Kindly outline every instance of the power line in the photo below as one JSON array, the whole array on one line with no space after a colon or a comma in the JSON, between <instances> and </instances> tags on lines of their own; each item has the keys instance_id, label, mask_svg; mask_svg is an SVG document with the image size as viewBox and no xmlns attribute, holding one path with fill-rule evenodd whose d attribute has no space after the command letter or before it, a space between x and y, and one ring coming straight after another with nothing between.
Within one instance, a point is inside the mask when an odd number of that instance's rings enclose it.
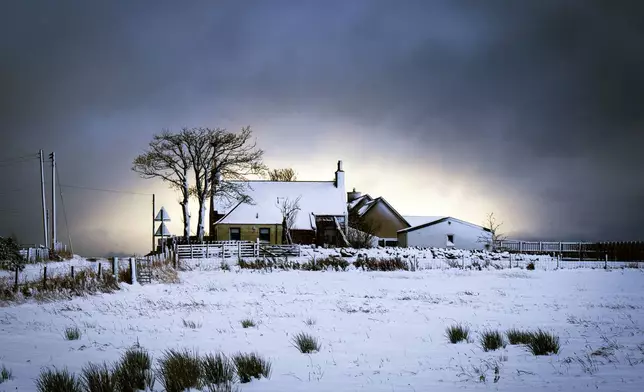
<instances>
[{"instance_id":1,"label":"power line","mask_svg":"<svg viewBox=\"0 0 644 392\"><path fill-rule=\"evenodd\" d=\"M39 158L38 154L29 154L31 155L26 155L0 160L0 163L10 162L22 160L36 159Z\"/></svg>"},{"instance_id":2,"label":"power line","mask_svg":"<svg viewBox=\"0 0 644 392\"><path fill-rule=\"evenodd\" d=\"M130 194L137 195L150 196L154 195L151 193L146 193L138 192L126 191L110 189L92 188L93 187L76 186L59 184L59 187L87 190L96 191L115 193Z\"/></svg>"},{"instance_id":3,"label":"power line","mask_svg":"<svg viewBox=\"0 0 644 392\"><path fill-rule=\"evenodd\" d=\"M23 159L11 161L0 161L0 167L5 167L12 166L17 164L26 163L39 160L37 159L39 158L30 158L26 159Z\"/></svg>"},{"instance_id":4,"label":"power line","mask_svg":"<svg viewBox=\"0 0 644 392\"><path fill-rule=\"evenodd\" d=\"M13 193L22 191L29 190L31 191L32 190L25 187L22 188L20 188L8 190L1 192L0 191L0 196Z\"/></svg>"}]
</instances>

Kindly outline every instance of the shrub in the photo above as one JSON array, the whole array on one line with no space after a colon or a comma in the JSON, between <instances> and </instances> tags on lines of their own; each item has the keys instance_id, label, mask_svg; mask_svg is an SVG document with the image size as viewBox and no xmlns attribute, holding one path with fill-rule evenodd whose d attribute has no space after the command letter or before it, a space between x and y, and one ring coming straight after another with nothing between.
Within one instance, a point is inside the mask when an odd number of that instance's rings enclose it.
<instances>
[{"instance_id":1,"label":"shrub","mask_svg":"<svg viewBox=\"0 0 644 392\"><path fill-rule=\"evenodd\" d=\"M348 268L349 264L345 259L332 256L328 256L330 257L315 259L311 259L305 263L301 265L301 270L312 271L323 271L331 268L336 271L344 271Z\"/></svg>"},{"instance_id":2,"label":"shrub","mask_svg":"<svg viewBox=\"0 0 644 392\"><path fill-rule=\"evenodd\" d=\"M38 379L35 381L37 392L83 392L83 388L81 382L76 378L75 374L71 373L66 369L59 370L55 369L46 369L41 372Z\"/></svg>"},{"instance_id":3,"label":"shrub","mask_svg":"<svg viewBox=\"0 0 644 392\"><path fill-rule=\"evenodd\" d=\"M165 351L163 358L159 360L158 374L162 385L167 392L182 392L187 389L192 388L200 388L202 375L202 363L198 354L188 350L178 351L173 349Z\"/></svg>"},{"instance_id":4,"label":"shrub","mask_svg":"<svg viewBox=\"0 0 644 392\"><path fill-rule=\"evenodd\" d=\"M81 335L81 331L78 327L74 326L75 327L67 327L64 332L65 339L68 340L76 340L80 339Z\"/></svg>"},{"instance_id":5,"label":"shrub","mask_svg":"<svg viewBox=\"0 0 644 392\"><path fill-rule=\"evenodd\" d=\"M247 354L239 353L232 357L240 383L248 383L254 378L261 379L261 377L270 378L271 370L271 362L254 353Z\"/></svg>"},{"instance_id":6,"label":"shrub","mask_svg":"<svg viewBox=\"0 0 644 392\"><path fill-rule=\"evenodd\" d=\"M256 326L255 322L251 319L245 319L241 321L241 324L243 328L247 328L254 327Z\"/></svg>"},{"instance_id":7,"label":"shrub","mask_svg":"<svg viewBox=\"0 0 644 392\"><path fill-rule=\"evenodd\" d=\"M235 367L231 360L221 353L213 355L211 354L205 356L201 359L202 373L202 377L205 385L209 387L213 391L225 390L225 386L231 386L235 379L236 374Z\"/></svg>"},{"instance_id":8,"label":"shrub","mask_svg":"<svg viewBox=\"0 0 644 392\"><path fill-rule=\"evenodd\" d=\"M460 324L456 324L446 328L446 335L451 344L452 343L455 344L462 341L468 341L469 337L469 329L466 325Z\"/></svg>"},{"instance_id":9,"label":"shrub","mask_svg":"<svg viewBox=\"0 0 644 392\"><path fill-rule=\"evenodd\" d=\"M151 369L152 365L152 359L146 349L136 346L127 350L122 356L114 371L114 377L115 383L120 391L132 392L136 390L143 390L147 387L153 388L154 382L154 376Z\"/></svg>"},{"instance_id":10,"label":"shrub","mask_svg":"<svg viewBox=\"0 0 644 392\"><path fill-rule=\"evenodd\" d=\"M506 332L506 334L511 345L525 344L529 344L533 337L533 333L529 331L524 331L517 329L511 329Z\"/></svg>"},{"instance_id":11,"label":"shrub","mask_svg":"<svg viewBox=\"0 0 644 392\"><path fill-rule=\"evenodd\" d=\"M0 384L8 380L9 380L13 379L11 370L2 365L0 368Z\"/></svg>"},{"instance_id":12,"label":"shrub","mask_svg":"<svg viewBox=\"0 0 644 392\"><path fill-rule=\"evenodd\" d=\"M553 334L543 331L540 328L537 332L533 333L532 338L527 345L528 349L536 356L541 355L558 354L560 347L559 342L559 338Z\"/></svg>"},{"instance_id":13,"label":"shrub","mask_svg":"<svg viewBox=\"0 0 644 392\"><path fill-rule=\"evenodd\" d=\"M313 336L303 332L294 336L292 340L293 345L302 353L309 353L318 352L320 349L320 344L317 338Z\"/></svg>"},{"instance_id":14,"label":"shrub","mask_svg":"<svg viewBox=\"0 0 644 392\"><path fill-rule=\"evenodd\" d=\"M535 266L534 262L529 262L526 267L527 270L535 270Z\"/></svg>"},{"instance_id":15,"label":"shrub","mask_svg":"<svg viewBox=\"0 0 644 392\"><path fill-rule=\"evenodd\" d=\"M231 269L227 262L222 261L220 264L220 269L223 271L230 271Z\"/></svg>"},{"instance_id":16,"label":"shrub","mask_svg":"<svg viewBox=\"0 0 644 392\"><path fill-rule=\"evenodd\" d=\"M182 319L183 326L187 328L196 329L201 327L202 326L201 323L198 323L194 321Z\"/></svg>"},{"instance_id":17,"label":"shrub","mask_svg":"<svg viewBox=\"0 0 644 392\"><path fill-rule=\"evenodd\" d=\"M116 388L115 381L111 367L105 363L98 365L100 364L88 363L82 370L81 381L86 392L113 392Z\"/></svg>"},{"instance_id":18,"label":"shrub","mask_svg":"<svg viewBox=\"0 0 644 392\"><path fill-rule=\"evenodd\" d=\"M366 271L390 271L405 270L409 270L409 265L405 262L399 257L395 258L383 258L379 259L375 258L370 258L358 259L354 264L356 268L361 268Z\"/></svg>"},{"instance_id":19,"label":"shrub","mask_svg":"<svg viewBox=\"0 0 644 392\"><path fill-rule=\"evenodd\" d=\"M13 238L9 237L8 238L0 237L0 270L4 269L13 271L17 270L22 271L24 268L26 261L24 257L20 253L20 248L16 241Z\"/></svg>"},{"instance_id":20,"label":"shrub","mask_svg":"<svg viewBox=\"0 0 644 392\"><path fill-rule=\"evenodd\" d=\"M496 350L500 348L504 348L506 344L502 334L499 331L495 330L493 331L484 331L481 336L480 341L482 347L485 352L489 351Z\"/></svg>"}]
</instances>

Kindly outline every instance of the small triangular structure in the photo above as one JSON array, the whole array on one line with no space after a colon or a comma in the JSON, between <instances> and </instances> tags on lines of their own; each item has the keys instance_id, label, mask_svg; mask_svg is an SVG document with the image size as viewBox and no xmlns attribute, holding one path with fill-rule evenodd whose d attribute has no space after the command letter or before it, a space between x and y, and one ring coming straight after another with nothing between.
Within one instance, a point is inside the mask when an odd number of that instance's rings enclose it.
<instances>
[{"instance_id":1,"label":"small triangular structure","mask_svg":"<svg viewBox=\"0 0 644 392\"><path fill-rule=\"evenodd\" d=\"M157 229L155 233L155 236L171 236L171 235L165 224L165 223L162 222L160 226Z\"/></svg>"},{"instance_id":2,"label":"small triangular structure","mask_svg":"<svg viewBox=\"0 0 644 392\"><path fill-rule=\"evenodd\" d=\"M154 220L157 221L169 221L171 220L167 212L164 208L165 207L161 207Z\"/></svg>"}]
</instances>

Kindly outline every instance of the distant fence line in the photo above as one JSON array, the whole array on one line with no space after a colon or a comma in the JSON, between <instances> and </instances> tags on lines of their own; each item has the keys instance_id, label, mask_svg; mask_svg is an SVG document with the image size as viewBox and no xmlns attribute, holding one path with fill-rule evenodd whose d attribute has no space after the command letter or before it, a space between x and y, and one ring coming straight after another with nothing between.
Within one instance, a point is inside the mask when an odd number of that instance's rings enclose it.
<instances>
[{"instance_id":1,"label":"distant fence line","mask_svg":"<svg viewBox=\"0 0 644 392\"><path fill-rule=\"evenodd\" d=\"M496 242L497 249L520 253L549 253L558 254L566 258L572 258L580 260L599 260L620 261L644 261L644 242L552 242L541 242L527 241L508 240Z\"/></svg>"},{"instance_id":2,"label":"distant fence line","mask_svg":"<svg viewBox=\"0 0 644 392\"><path fill-rule=\"evenodd\" d=\"M50 249L46 248L42 246L38 246L31 244L33 245L23 245L19 251L20 255L24 257L26 261L30 263L49 260L51 256L50 255ZM54 246L54 252L60 252L67 251L67 247L64 243L57 242Z\"/></svg>"},{"instance_id":3,"label":"distant fence line","mask_svg":"<svg viewBox=\"0 0 644 392\"><path fill-rule=\"evenodd\" d=\"M231 258L273 257L279 257L290 256L297 257L301 256L301 247L298 245L280 245L264 244L257 242L235 241L223 241L203 244L185 244L176 246L176 253L179 259L195 259L218 258L226 259Z\"/></svg>"}]
</instances>

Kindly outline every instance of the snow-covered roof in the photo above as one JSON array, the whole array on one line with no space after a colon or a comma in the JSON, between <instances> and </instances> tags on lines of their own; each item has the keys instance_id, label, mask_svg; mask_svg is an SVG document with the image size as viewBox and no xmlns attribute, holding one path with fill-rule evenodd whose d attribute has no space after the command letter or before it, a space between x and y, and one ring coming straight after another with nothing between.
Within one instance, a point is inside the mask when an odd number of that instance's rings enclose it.
<instances>
[{"instance_id":1,"label":"snow-covered roof","mask_svg":"<svg viewBox=\"0 0 644 392\"><path fill-rule=\"evenodd\" d=\"M410 227L413 227L421 225L439 220L445 218L445 216L403 216L404 219L409 223Z\"/></svg>"},{"instance_id":2,"label":"snow-covered roof","mask_svg":"<svg viewBox=\"0 0 644 392\"><path fill-rule=\"evenodd\" d=\"M252 200L251 204L247 203L236 203L224 210L218 202L218 211L226 215L216 223L229 224L282 224L283 219L281 209L277 206L287 197L291 202L300 197L299 205L300 209L297 214L293 229L306 230L316 229L314 216L326 215L337 216L344 216L347 212L346 194L344 187L336 187L333 181L322 181L314 182L304 181L284 182L262 181L249 181L245 192Z\"/></svg>"},{"instance_id":3,"label":"snow-covered roof","mask_svg":"<svg viewBox=\"0 0 644 392\"><path fill-rule=\"evenodd\" d=\"M436 217L422 217L406 216L405 219L411 218L411 222L409 219L408 221L411 225L412 221L422 222L422 218L426 218L424 223L415 224L408 228L400 230L398 230L398 233L403 233L417 230L422 228L440 223L447 220L456 222L473 227L478 228L485 231L489 231L489 229L472 223L455 218L450 216ZM420 218L416 221L415 218Z\"/></svg>"},{"instance_id":4,"label":"snow-covered roof","mask_svg":"<svg viewBox=\"0 0 644 392\"><path fill-rule=\"evenodd\" d=\"M368 201L372 199L371 198L369 195L363 195L348 203L348 207L350 211L352 209L355 207L360 203L364 201Z\"/></svg>"}]
</instances>

